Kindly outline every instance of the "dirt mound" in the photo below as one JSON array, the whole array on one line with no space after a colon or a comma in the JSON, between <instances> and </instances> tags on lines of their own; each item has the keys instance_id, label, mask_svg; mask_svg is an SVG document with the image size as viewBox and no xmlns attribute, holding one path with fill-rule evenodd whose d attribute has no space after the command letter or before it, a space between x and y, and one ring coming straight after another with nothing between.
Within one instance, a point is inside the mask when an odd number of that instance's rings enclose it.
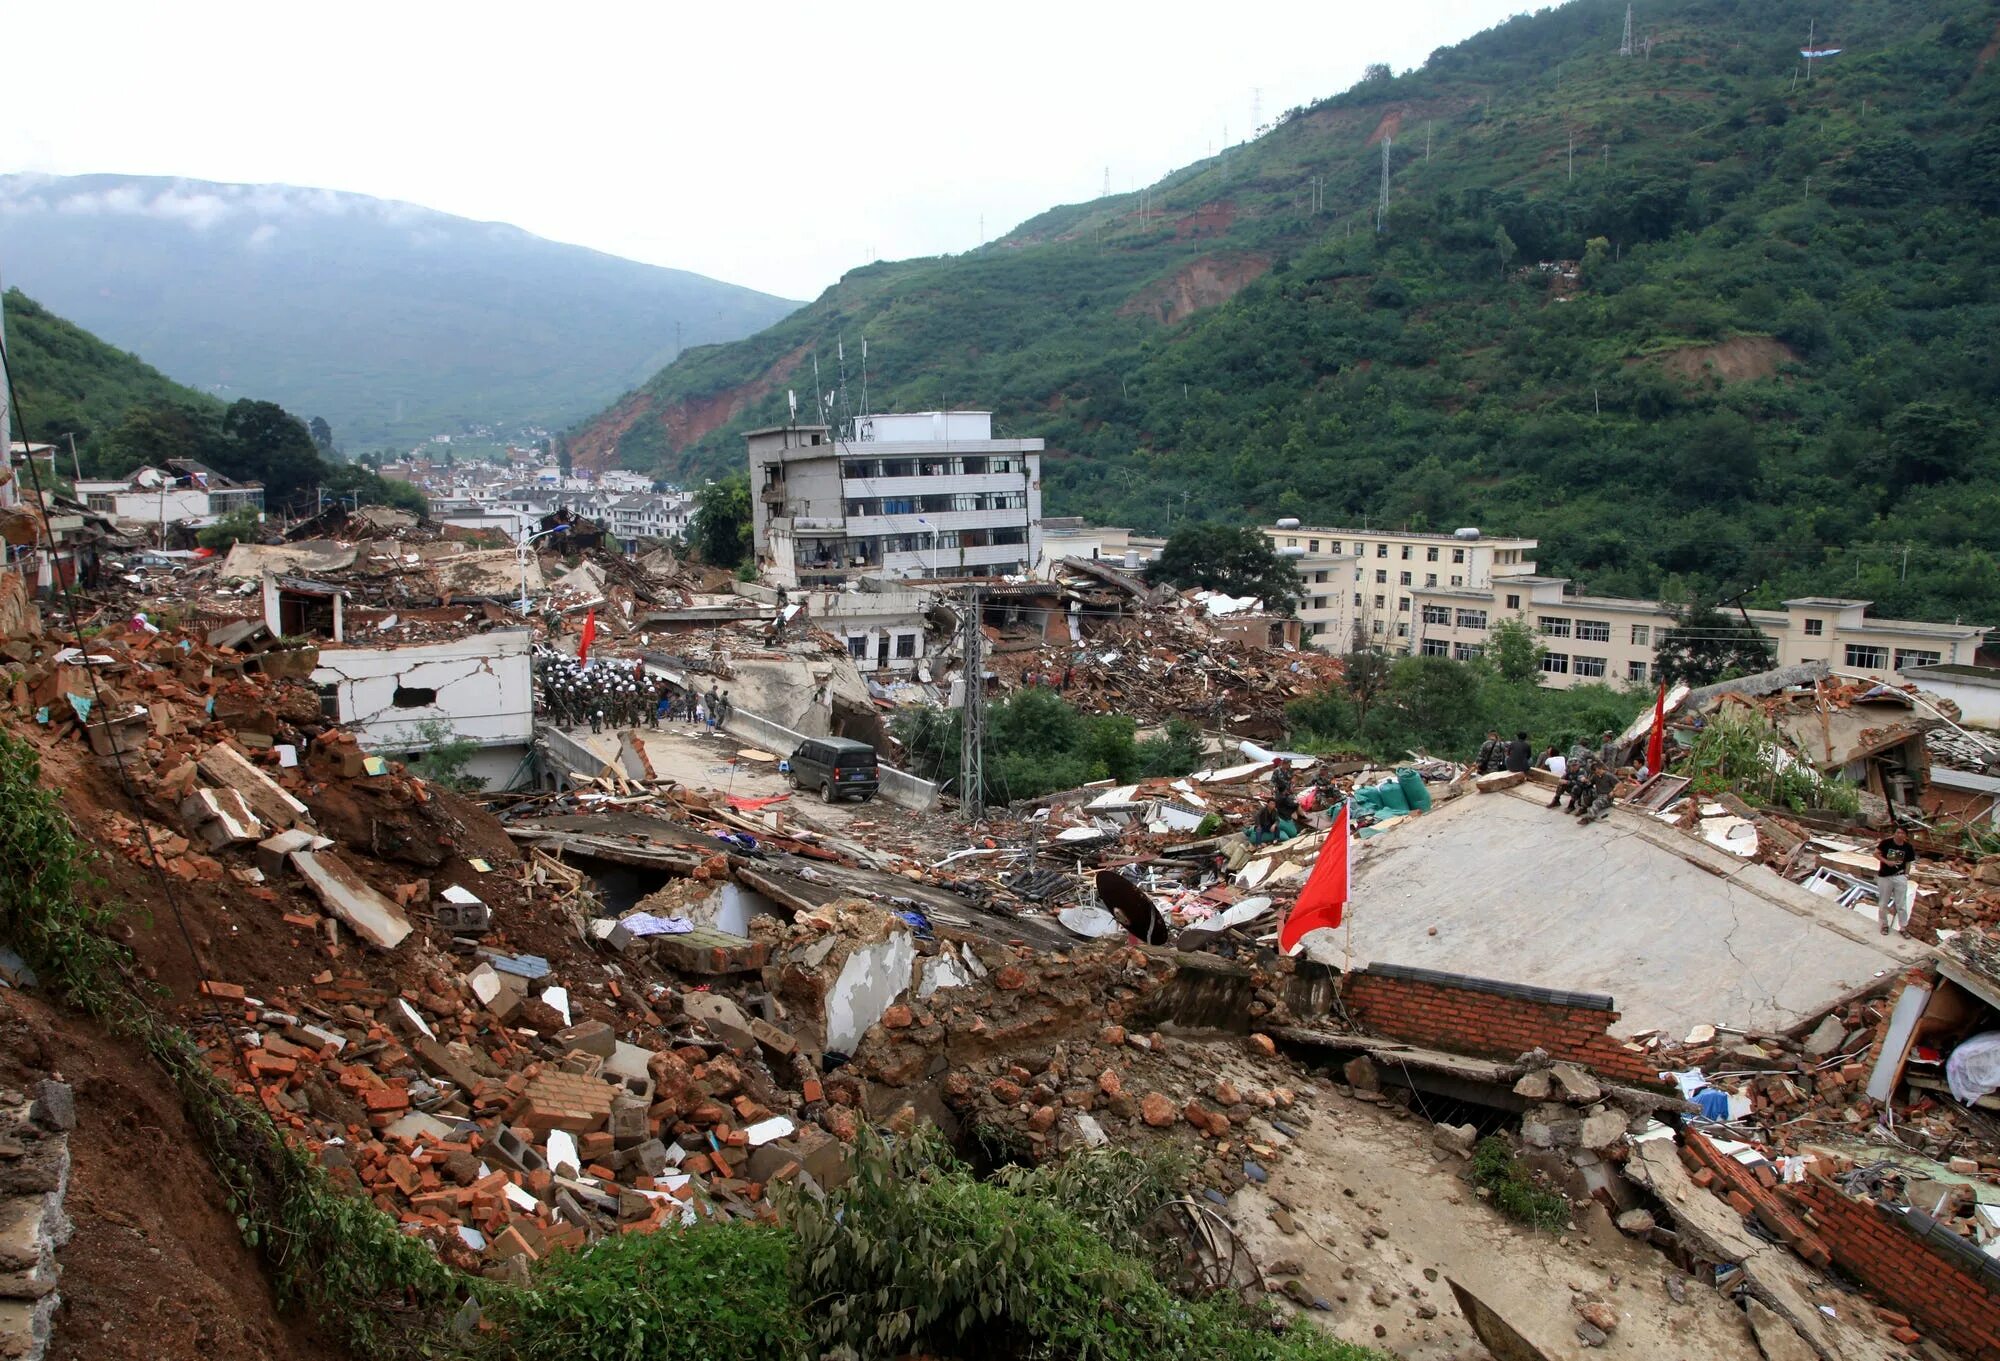
<instances>
[{"instance_id":1,"label":"dirt mound","mask_svg":"<svg viewBox=\"0 0 2000 1361\"><path fill-rule=\"evenodd\" d=\"M1365 145L1375 146L1385 138L1394 138L1400 131L1403 115L1400 109L1386 112L1366 140Z\"/></svg>"},{"instance_id":2,"label":"dirt mound","mask_svg":"<svg viewBox=\"0 0 2000 1361\"><path fill-rule=\"evenodd\" d=\"M1798 361L1799 356L1787 344L1767 336L1735 336L1715 344L1689 346L1654 355L1628 360L1632 364L1653 364L1665 372L1689 382L1702 382L1713 378L1726 384L1773 378L1781 365Z\"/></svg>"},{"instance_id":3,"label":"dirt mound","mask_svg":"<svg viewBox=\"0 0 2000 1361\"><path fill-rule=\"evenodd\" d=\"M220 1186L183 1114L178 1095L155 1065L94 1025L54 1011L36 998L0 988L0 1083L23 1087L31 1078L58 1072L75 1089L78 1124L70 1136L71 1180L64 1207L75 1225L75 1236L58 1254L62 1305L56 1316L49 1361L266 1361L334 1361L351 1353L318 1333L295 1311L281 1316L258 1259L242 1242Z\"/></svg>"},{"instance_id":4,"label":"dirt mound","mask_svg":"<svg viewBox=\"0 0 2000 1361\"><path fill-rule=\"evenodd\" d=\"M1119 309L1120 315L1148 315L1169 326L1198 311L1224 303L1269 269L1272 263L1268 254L1214 254L1190 262L1165 279L1143 288Z\"/></svg>"}]
</instances>

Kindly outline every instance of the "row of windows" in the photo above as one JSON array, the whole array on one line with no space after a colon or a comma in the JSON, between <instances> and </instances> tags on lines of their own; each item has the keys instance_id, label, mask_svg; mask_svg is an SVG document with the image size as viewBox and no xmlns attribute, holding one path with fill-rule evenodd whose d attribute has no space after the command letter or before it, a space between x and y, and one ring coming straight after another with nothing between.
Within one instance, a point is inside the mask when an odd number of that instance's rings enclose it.
<instances>
[{"instance_id":1,"label":"row of windows","mask_svg":"<svg viewBox=\"0 0 2000 1361\"><path fill-rule=\"evenodd\" d=\"M1889 647L1849 643L1845 647L1845 663L1850 668L1868 670L1890 670L1891 652ZM1940 651L1896 648L1893 653L1893 670L1902 671L1911 667L1938 665L1942 658Z\"/></svg>"},{"instance_id":2,"label":"row of windows","mask_svg":"<svg viewBox=\"0 0 2000 1361\"><path fill-rule=\"evenodd\" d=\"M1414 585L1412 572L1403 571L1398 574L1398 584L1405 586ZM1426 588L1437 588L1438 580L1436 573L1426 573L1423 584ZM1387 569L1378 569L1375 573L1376 584L1387 584L1389 575ZM1462 587L1464 583L1462 576L1454 575L1450 577L1451 587ZM1355 578L1358 582L1363 579L1362 569L1355 568ZM1316 573L1316 579L1324 581L1326 573Z\"/></svg>"},{"instance_id":3,"label":"row of windows","mask_svg":"<svg viewBox=\"0 0 2000 1361\"><path fill-rule=\"evenodd\" d=\"M1608 621L1569 618L1561 616L1538 616L1537 630L1546 637L1575 637L1578 641L1609 642L1612 635L1612 626ZM1651 646L1652 626L1644 624L1629 625L1631 644L1637 646ZM1509 608L1517 608L1518 597L1509 595Z\"/></svg>"},{"instance_id":4,"label":"row of windows","mask_svg":"<svg viewBox=\"0 0 2000 1361\"><path fill-rule=\"evenodd\" d=\"M894 656L899 659L911 659L917 655L918 635L913 632L894 635ZM847 640L851 658L864 661L869 655L869 635L850 635ZM878 641L876 656L882 655Z\"/></svg>"},{"instance_id":5,"label":"row of windows","mask_svg":"<svg viewBox=\"0 0 2000 1361\"><path fill-rule=\"evenodd\" d=\"M1466 550L1460 546L1451 550L1450 562L1461 564L1466 563ZM1440 562L1440 547L1428 545L1425 550L1425 561ZM1322 539L1309 537L1306 541L1307 552L1314 554L1321 553ZM1326 540L1326 552L1338 556L1342 550L1342 540ZM1375 547L1375 556L1379 558L1390 558L1390 544L1378 543ZM1401 560L1413 560L1413 545L1398 545ZM1365 556L1367 548L1366 542L1357 541L1354 546L1355 556ZM1295 536L1286 538L1285 544L1289 547L1299 547L1299 538Z\"/></svg>"},{"instance_id":6,"label":"row of windows","mask_svg":"<svg viewBox=\"0 0 2000 1361\"><path fill-rule=\"evenodd\" d=\"M967 456L963 457L946 457L886 459L861 458L843 461L842 472L846 478L975 475L993 473L1015 473L1021 471L1021 461L1013 457Z\"/></svg>"},{"instance_id":7,"label":"row of windows","mask_svg":"<svg viewBox=\"0 0 2000 1361\"><path fill-rule=\"evenodd\" d=\"M1022 492L1002 493L965 493L902 497L852 499L846 500L846 512L850 517L994 510L1026 509L1026 494Z\"/></svg>"},{"instance_id":8,"label":"row of windows","mask_svg":"<svg viewBox=\"0 0 2000 1361\"><path fill-rule=\"evenodd\" d=\"M1482 657L1484 650L1483 646L1463 643L1447 644L1443 639L1425 638L1420 645L1421 655L1443 657L1448 655L1459 661L1472 661Z\"/></svg>"},{"instance_id":9,"label":"row of windows","mask_svg":"<svg viewBox=\"0 0 2000 1361\"><path fill-rule=\"evenodd\" d=\"M1541 671L1551 674L1573 674L1580 677L1598 679L1606 677L1608 668L1607 659L1603 657L1546 652L1541 660ZM1625 679L1634 682L1646 682L1651 671L1650 663L1642 660L1631 660L1626 663Z\"/></svg>"}]
</instances>

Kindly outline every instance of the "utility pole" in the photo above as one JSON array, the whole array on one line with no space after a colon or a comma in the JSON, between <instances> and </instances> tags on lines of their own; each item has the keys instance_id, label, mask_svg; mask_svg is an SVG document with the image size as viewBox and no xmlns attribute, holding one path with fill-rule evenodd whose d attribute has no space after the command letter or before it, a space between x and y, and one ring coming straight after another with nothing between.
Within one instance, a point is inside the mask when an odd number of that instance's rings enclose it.
<instances>
[{"instance_id":1,"label":"utility pole","mask_svg":"<svg viewBox=\"0 0 2000 1361\"><path fill-rule=\"evenodd\" d=\"M983 634L981 630L981 591L977 585L967 585L962 647L964 680L963 686L961 753L959 780L961 810L967 822L977 822L983 818L983 737L985 728L983 706Z\"/></svg>"},{"instance_id":2,"label":"utility pole","mask_svg":"<svg viewBox=\"0 0 2000 1361\"><path fill-rule=\"evenodd\" d=\"M1573 184L1574 176L1574 136L1572 132L1568 138L1568 149L1567 153L1568 169L1568 180Z\"/></svg>"},{"instance_id":3,"label":"utility pole","mask_svg":"<svg viewBox=\"0 0 2000 1361\"><path fill-rule=\"evenodd\" d=\"M1432 133L1432 120L1426 119L1425 159L1426 164L1430 162L1431 155Z\"/></svg>"}]
</instances>

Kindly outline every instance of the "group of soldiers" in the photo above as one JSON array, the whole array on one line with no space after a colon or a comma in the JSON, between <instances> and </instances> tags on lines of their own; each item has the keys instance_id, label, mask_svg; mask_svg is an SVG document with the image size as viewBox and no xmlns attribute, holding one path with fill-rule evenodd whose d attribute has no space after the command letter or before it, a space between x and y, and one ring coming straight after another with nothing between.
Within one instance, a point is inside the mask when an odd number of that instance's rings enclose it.
<instances>
[{"instance_id":1,"label":"group of soldiers","mask_svg":"<svg viewBox=\"0 0 2000 1361\"><path fill-rule=\"evenodd\" d=\"M557 651L539 653L535 662L538 710L562 727L589 725L593 732L644 725L657 728L663 720L701 721L715 727L726 721L732 707L729 697L712 686L707 695L683 691L667 679L649 677L640 662L583 662Z\"/></svg>"},{"instance_id":2,"label":"group of soldiers","mask_svg":"<svg viewBox=\"0 0 2000 1361\"><path fill-rule=\"evenodd\" d=\"M1553 810L1568 802L1566 811L1585 823L1594 822L1607 815L1613 805L1613 792L1620 778L1616 761L1620 753L1613 733L1607 730L1598 749L1590 750L1580 739L1574 743L1565 758L1565 773L1555 795L1547 806Z\"/></svg>"}]
</instances>

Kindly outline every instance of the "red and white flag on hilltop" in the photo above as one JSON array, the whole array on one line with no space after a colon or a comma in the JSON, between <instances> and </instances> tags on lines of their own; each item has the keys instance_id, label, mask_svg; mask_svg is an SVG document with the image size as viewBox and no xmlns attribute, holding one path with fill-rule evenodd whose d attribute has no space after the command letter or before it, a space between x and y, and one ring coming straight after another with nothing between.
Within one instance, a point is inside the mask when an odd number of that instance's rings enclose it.
<instances>
[{"instance_id":1,"label":"red and white flag on hilltop","mask_svg":"<svg viewBox=\"0 0 2000 1361\"><path fill-rule=\"evenodd\" d=\"M587 663L589 650L595 636L596 631L594 617L594 608L587 613L586 620L581 632L578 657L580 663Z\"/></svg>"},{"instance_id":2,"label":"red and white flag on hilltop","mask_svg":"<svg viewBox=\"0 0 2000 1361\"><path fill-rule=\"evenodd\" d=\"M1306 934L1315 929L1340 927L1351 890L1350 863L1350 804L1343 802L1316 860L1313 870L1279 931L1278 946L1281 953L1290 954Z\"/></svg>"}]
</instances>

